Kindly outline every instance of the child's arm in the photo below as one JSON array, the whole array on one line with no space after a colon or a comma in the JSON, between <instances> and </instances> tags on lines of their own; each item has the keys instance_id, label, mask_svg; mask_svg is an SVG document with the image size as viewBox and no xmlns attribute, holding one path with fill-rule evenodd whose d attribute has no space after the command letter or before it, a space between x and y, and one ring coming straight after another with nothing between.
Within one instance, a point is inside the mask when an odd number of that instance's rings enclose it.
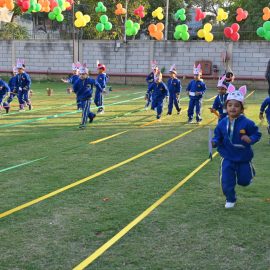
<instances>
[{"instance_id":1,"label":"child's arm","mask_svg":"<svg viewBox=\"0 0 270 270\"><path fill-rule=\"evenodd\" d=\"M214 131L214 137L212 139L212 145L214 148L220 145L221 143L222 145L223 138L222 131L221 133L220 127L221 126L217 125Z\"/></svg>"},{"instance_id":2,"label":"child's arm","mask_svg":"<svg viewBox=\"0 0 270 270\"><path fill-rule=\"evenodd\" d=\"M248 124L246 132L245 130L240 131L243 135L241 136L241 140L242 140L248 144L250 144L252 145L259 141L262 135L260 131L259 133L259 129L252 120L251 122L250 120L249 126Z\"/></svg>"},{"instance_id":3,"label":"child's arm","mask_svg":"<svg viewBox=\"0 0 270 270\"><path fill-rule=\"evenodd\" d=\"M261 105L259 117L260 120L263 120L264 117L263 116L265 110L267 106L270 106L270 98L266 98Z\"/></svg>"}]
</instances>

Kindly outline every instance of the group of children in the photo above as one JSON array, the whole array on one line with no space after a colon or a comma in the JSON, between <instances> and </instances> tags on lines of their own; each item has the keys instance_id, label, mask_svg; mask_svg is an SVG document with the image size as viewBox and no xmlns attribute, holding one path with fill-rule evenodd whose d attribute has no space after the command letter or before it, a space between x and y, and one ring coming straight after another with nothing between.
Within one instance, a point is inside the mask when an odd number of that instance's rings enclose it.
<instances>
[{"instance_id":1,"label":"group of children","mask_svg":"<svg viewBox=\"0 0 270 270\"><path fill-rule=\"evenodd\" d=\"M8 83L7 83L1 79L0 80L0 110L5 109L6 113L9 113L10 108L10 104L14 99L16 97L18 98L19 106L19 111L23 111L25 110L25 106L28 106L29 110L33 109L30 98L31 89L30 91L31 84L31 80L30 75L26 73L25 68L24 60L18 58L16 67L13 68L13 75L10 79Z\"/></svg>"},{"instance_id":2,"label":"group of children","mask_svg":"<svg viewBox=\"0 0 270 270\"><path fill-rule=\"evenodd\" d=\"M220 176L220 180L223 192L226 198L225 209L234 208L237 199L235 189L236 184L243 186L247 186L252 183L252 180L255 175L255 171L252 164L253 152L251 146L260 140L261 134L255 123L244 115L244 97L247 91L246 86L242 86L237 90L232 83L234 82L234 73L228 72L219 79L217 86L218 92L210 111L218 116L218 123L214 132L214 136L211 141L213 147L216 147L221 157ZM162 81L162 75L157 66L158 65L154 65L151 73L147 76L148 88L146 95L147 102L146 107L151 104L151 108L157 112L157 120L161 117L164 98L169 95L168 116L172 113L173 104L175 105L178 115L182 109L179 106L179 97L181 90L181 81L176 77L177 73L174 65L170 70L170 78L167 85ZM189 99L189 103L187 115L188 117L188 123L192 123L195 109L197 123L202 122L201 112L203 96L206 90L206 86L201 77L201 66L199 65L193 69L194 79L190 81L186 89ZM268 132L270 136L270 97L267 97L261 105L259 117L263 121L265 112L268 123Z\"/></svg>"}]
</instances>

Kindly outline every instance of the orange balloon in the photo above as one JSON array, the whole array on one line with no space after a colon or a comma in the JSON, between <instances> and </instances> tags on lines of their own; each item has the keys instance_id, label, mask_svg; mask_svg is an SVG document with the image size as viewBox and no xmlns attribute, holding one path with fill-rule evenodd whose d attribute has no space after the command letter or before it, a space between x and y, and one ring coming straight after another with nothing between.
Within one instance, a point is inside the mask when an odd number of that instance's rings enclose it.
<instances>
[{"instance_id":1,"label":"orange balloon","mask_svg":"<svg viewBox=\"0 0 270 270\"><path fill-rule=\"evenodd\" d=\"M154 24L150 24L148 27L148 31L151 33L152 32L156 32L157 30L157 26Z\"/></svg>"},{"instance_id":2,"label":"orange balloon","mask_svg":"<svg viewBox=\"0 0 270 270\"><path fill-rule=\"evenodd\" d=\"M118 9L122 9L122 3L121 5L120 3L116 5L117 10Z\"/></svg>"},{"instance_id":3,"label":"orange balloon","mask_svg":"<svg viewBox=\"0 0 270 270\"><path fill-rule=\"evenodd\" d=\"M10 11L14 9L14 5L13 1L8 1L7 3L6 1L6 6Z\"/></svg>"},{"instance_id":4,"label":"orange balloon","mask_svg":"<svg viewBox=\"0 0 270 270\"><path fill-rule=\"evenodd\" d=\"M156 32L155 37L157 40L162 40L163 38L163 32Z\"/></svg>"},{"instance_id":5,"label":"orange balloon","mask_svg":"<svg viewBox=\"0 0 270 270\"><path fill-rule=\"evenodd\" d=\"M4 7L5 3L5 0L0 0L0 7Z\"/></svg>"},{"instance_id":6,"label":"orange balloon","mask_svg":"<svg viewBox=\"0 0 270 270\"><path fill-rule=\"evenodd\" d=\"M161 23L157 23L157 25L156 23L157 31L161 31L160 32L164 30L164 24L160 22Z\"/></svg>"}]
</instances>

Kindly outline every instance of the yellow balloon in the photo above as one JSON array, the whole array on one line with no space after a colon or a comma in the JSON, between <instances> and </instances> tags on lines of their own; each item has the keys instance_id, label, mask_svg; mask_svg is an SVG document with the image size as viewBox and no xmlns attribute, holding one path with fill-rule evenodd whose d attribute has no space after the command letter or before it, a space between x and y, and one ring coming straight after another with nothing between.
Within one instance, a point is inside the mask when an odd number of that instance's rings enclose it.
<instances>
[{"instance_id":1,"label":"yellow balloon","mask_svg":"<svg viewBox=\"0 0 270 270\"><path fill-rule=\"evenodd\" d=\"M210 32L212 29L212 25L210 23L206 23L203 28L206 32Z\"/></svg>"},{"instance_id":2,"label":"yellow balloon","mask_svg":"<svg viewBox=\"0 0 270 270\"><path fill-rule=\"evenodd\" d=\"M200 29L197 33L197 36L200 38L204 38L205 36L205 30L204 29Z\"/></svg>"},{"instance_id":3,"label":"yellow balloon","mask_svg":"<svg viewBox=\"0 0 270 270\"><path fill-rule=\"evenodd\" d=\"M222 18L219 14L216 18L217 21L222 21Z\"/></svg>"},{"instance_id":4,"label":"yellow balloon","mask_svg":"<svg viewBox=\"0 0 270 270\"><path fill-rule=\"evenodd\" d=\"M84 15L84 20L87 22L85 23L89 23L91 19L89 15Z\"/></svg>"},{"instance_id":5,"label":"yellow balloon","mask_svg":"<svg viewBox=\"0 0 270 270\"><path fill-rule=\"evenodd\" d=\"M82 12L78 11L75 13L75 17L78 19L82 18L83 16Z\"/></svg>"},{"instance_id":6,"label":"yellow balloon","mask_svg":"<svg viewBox=\"0 0 270 270\"><path fill-rule=\"evenodd\" d=\"M156 17L156 12L154 10L152 13L152 17Z\"/></svg>"},{"instance_id":7,"label":"yellow balloon","mask_svg":"<svg viewBox=\"0 0 270 270\"><path fill-rule=\"evenodd\" d=\"M160 21L161 20L164 18L164 15L162 14L158 14L157 17Z\"/></svg>"},{"instance_id":8,"label":"yellow balloon","mask_svg":"<svg viewBox=\"0 0 270 270\"><path fill-rule=\"evenodd\" d=\"M80 26L81 28L81 24L79 20L77 18L74 23L75 27L79 28Z\"/></svg>"},{"instance_id":9,"label":"yellow balloon","mask_svg":"<svg viewBox=\"0 0 270 270\"><path fill-rule=\"evenodd\" d=\"M71 6L69 2L65 2L65 8L69 8Z\"/></svg>"},{"instance_id":10,"label":"yellow balloon","mask_svg":"<svg viewBox=\"0 0 270 270\"><path fill-rule=\"evenodd\" d=\"M224 12L222 18L223 20L227 20L228 18L228 13Z\"/></svg>"},{"instance_id":11,"label":"yellow balloon","mask_svg":"<svg viewBox=\"0 0 270 270\"><path fill-rule=\"evenodd\" d=\"M206 33L205 38L206 41L208 42L212 42L214 38L213 34L211 33Z\"/></svg>"}]
</instances>

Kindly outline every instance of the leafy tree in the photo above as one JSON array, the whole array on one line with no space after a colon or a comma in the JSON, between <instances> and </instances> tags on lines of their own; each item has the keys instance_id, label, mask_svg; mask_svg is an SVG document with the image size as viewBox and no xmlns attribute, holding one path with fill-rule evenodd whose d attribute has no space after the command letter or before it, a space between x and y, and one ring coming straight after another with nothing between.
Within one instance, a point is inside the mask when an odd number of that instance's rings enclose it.
<instances>
[{"instance_id":1,"label":"leafy tree","mask_svg":"<svg viewBox=\"0 0 270 270\"><path fill-rule=\"evenodd\" d=\"M19 25L15 23L11 22L12 23L5 23L2 28L0 32L0 39L8 40L17 39L28 39L29 37L28 33L26 28Z\"/></svg>"}]
</instances>

